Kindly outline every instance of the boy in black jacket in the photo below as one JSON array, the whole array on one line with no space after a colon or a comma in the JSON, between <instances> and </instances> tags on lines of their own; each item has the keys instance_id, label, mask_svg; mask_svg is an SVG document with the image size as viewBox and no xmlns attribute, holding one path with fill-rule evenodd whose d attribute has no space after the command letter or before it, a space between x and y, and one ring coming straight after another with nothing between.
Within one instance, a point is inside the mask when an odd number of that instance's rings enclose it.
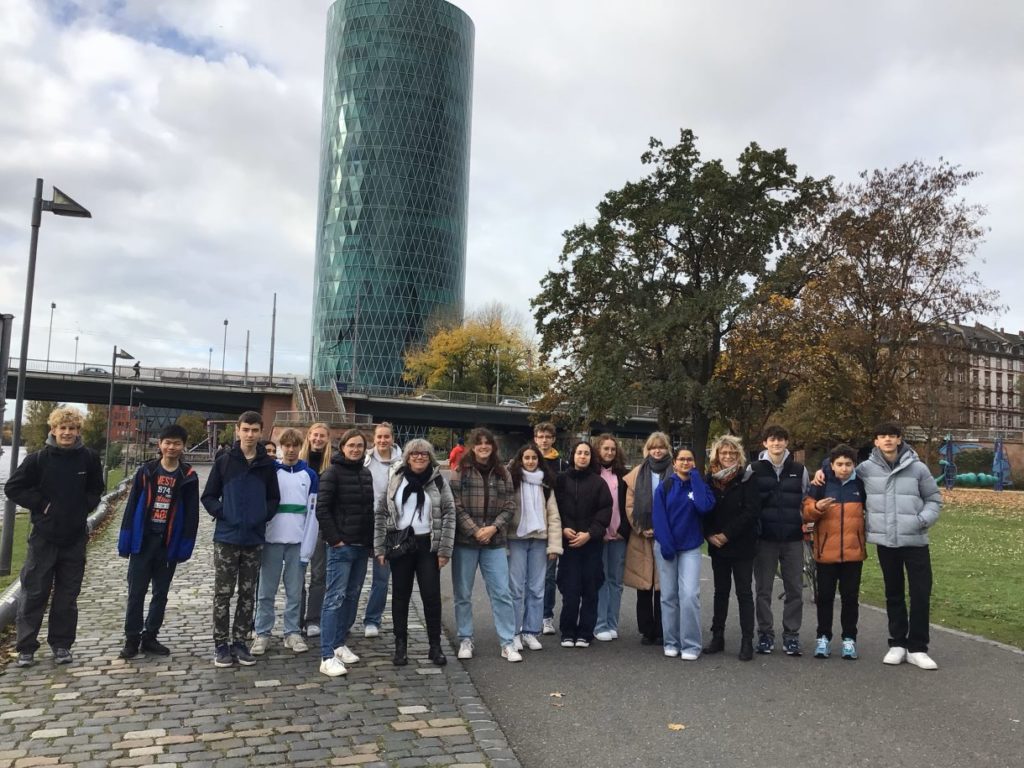
<instances>
[{"instance_id":1,"label":"boy in black jacket","mask_svg":"<svg viewBox=\"0 0 1024 768\"><path fill-rule=\"evenodd\" d=\"M7 481L5 491L9 498L30 511L32 526L26 557L20 575L22 587L16 618L18 666L30 666L35 663L34 655L39 647L38 636L47 602L52 597L47 641L58 664L69 664L72 660L71 648L76 638L78 614L77 600L84 574L88 536L87 517L99 503L103 490L102 468L98 455L83 446L81 436L82 414L74 408L58 407L48 417L50 432L43 449L29 455Z\"/></svg>"},{"instance_id":2,"label":"boy in black jacket","mask_svg":"<svg viewBox=\"0 0 1024 768\"><path fill-rule=\"evenodd\" d=\"M177 564L191 558L197 533L199 498L197 474L189 464L180 462L188 432L181 425L173 424L163 429L159 436L160 457L138 467L124 512L118 542L119 556L129 558L127 575L128 593L125 621L125 642L119 656L125 660L137 657L142 650L166 657L170 650L156 639L162 625L170 586ZM144 600L152 583L152 594L148 614L143 624Z\"/></svg>"},{"instance_id":3,"label":"boy in black jacket","mask_svg":"<svg viewBox=\"0 0 1024 768\"><path fill-rule=\"evenodd\" d=\"M261 554L266 525L276 512L280 499L275 463L259 443L263 427L261 414L248 410L240 416L236 428L237 442L231 450L216 459L202 495L202 504L216 521L214 537L214 561L215 573L213 619L213 636L216 652L214 663L216 667L231 667L235 661L248 666L257 662L244 643L253 625L256 584L261 563ZM237 582L238 594L233 626L229 627L231 598Z\"/></svg>"}]
</instances>

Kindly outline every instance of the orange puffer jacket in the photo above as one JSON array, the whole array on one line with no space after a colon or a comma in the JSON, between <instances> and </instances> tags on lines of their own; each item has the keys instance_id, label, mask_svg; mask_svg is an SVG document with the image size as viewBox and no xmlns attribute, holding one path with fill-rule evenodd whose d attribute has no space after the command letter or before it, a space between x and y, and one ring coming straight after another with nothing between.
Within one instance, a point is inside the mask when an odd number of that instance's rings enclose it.
<instances>
[{"instance_id":1,"label":"orange puffer jacket","mask_svg":"<svg viewBox=\"0 0 1024 768\"><path fill-rule=\"evenodd\" d=\"M823 486L810 486L803 505L803 520L815 523L813 538L815 560L820 563L837 563L861 561L866 560L866 549L864 513L865 492L863 482L855 477L843 484L831 476ZM815 503L822 498L830 498L834 500L824 512L818 511Z\"/></svg>"}]
</instances>

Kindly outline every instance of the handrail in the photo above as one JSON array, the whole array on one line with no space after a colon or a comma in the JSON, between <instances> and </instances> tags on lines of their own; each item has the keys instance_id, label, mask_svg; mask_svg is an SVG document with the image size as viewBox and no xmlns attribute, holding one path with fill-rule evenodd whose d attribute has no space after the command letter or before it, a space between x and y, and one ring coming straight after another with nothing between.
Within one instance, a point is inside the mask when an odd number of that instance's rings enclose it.
<instances>
[{"instance_id":1,"label":"handrail","mask_svg":"<svg viewBox=\"0 0 1024 768\"><path fill-rule=\"evenodd\" d=\"M369 425L373 423L372 415L368 414L362 414L343 412L331 412L301 410L297 411L279 411L275 412L274 424L280 426L308 426L313 423L319 421L332 425Z\"/></svg>"},{"instance_id":2,"label":"handrail","mask_svg":"<svg viewBox=\"0 0 1024 768\"><path fill-rule=\"evenodd\" d=\"M221 372L203 367L145 367L119 363L114 369L115 377L118 381L150 382L218 385L247 388L292 388L297 377L293 375L274 375L272 380L267 373L249 373L230 371ZM109 379L111 371L109 360L102 363L30 359L26 360L26 371L86 379ZM20 359L12 356L9 360L9 375L17 376Z\"/></svg>"}]
</instances>

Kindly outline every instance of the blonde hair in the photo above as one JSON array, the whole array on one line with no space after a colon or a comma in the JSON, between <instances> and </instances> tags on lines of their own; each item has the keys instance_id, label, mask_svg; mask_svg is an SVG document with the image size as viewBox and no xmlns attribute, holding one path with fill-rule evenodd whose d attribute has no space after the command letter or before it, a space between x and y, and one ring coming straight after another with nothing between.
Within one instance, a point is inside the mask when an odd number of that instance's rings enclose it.
<instances>
[{"instance_id":1,"label":"blonde hair","mask_svg":"<svg viewBox=\"0 0 1024 768\"><path fill-rule=\"evenodd\" d=\"M666 450L671 451L672 447L671 441L666 433L659 431L655 431L649 435L644 444L643 451L643 456L646 457L652 447L655 447L659 444L663 444Z\"/></svg>"},{"instance_id":2,"label":"blonde hair","mask_svg":"<svg viewBox=\"0 0 1024 768\"><path fill-rule=\"evenodd\" d=\"M69 424L76 428L80 429L83 424L83 418L81 412L74 408L66 406L59 406L50 413L47 419L47 423L51 430L63 424Z\"/></svg>"},{"instance_id":3,"label":"blonde hair","mask_svg":"<svg viewBox=\"0 0 1024 768\"><path fill-rule=\"evenodd\" d=\"M722 435L714 440L711 447L709 457L709 467L722 468L718 455L721 449L726 446L734 448L738 453L738 465L742 467L746 465L747 461L745 452L741 440L737 437L730 435Z\"/></svg>"},{"instance_id":4,"label":"blonde hair","mask_svg":"<svg viewBox=\"0 0 1024 768\"><path fill-rule=\"evenodd\" d=\"M321 474L329 468L331 463L333 452L331 437L331 433L329 425L323 422L315 422L307 429L299 454L299 458L304 461L309 461L310 447L309 434L315 429L320 428L327 432L328 438L323 451L323 460L320 469Z\"/></svg>"}]
</instances>

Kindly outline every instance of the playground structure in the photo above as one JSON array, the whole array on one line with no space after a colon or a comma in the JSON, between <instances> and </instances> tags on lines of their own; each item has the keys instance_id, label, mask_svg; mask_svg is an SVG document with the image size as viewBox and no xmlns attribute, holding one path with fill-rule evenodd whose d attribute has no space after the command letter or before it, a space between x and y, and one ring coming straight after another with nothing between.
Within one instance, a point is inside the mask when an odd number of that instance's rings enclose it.
<instances>
[{"instance_id":1,"label":"playground structure","mask_svg":"<svg viewBox=\"0 0 1024 768\"><path fill-rule=\"evenodd\" d=\"M993 460L991 473L979 472L957 473L956 456L966 451L974 451L989 450L983 444L968 442L958 442L947 434L944 444L940 448L940 454L943 458L939 462L944 472L935 480L946 488L951 489L958 485L971 488L992 488L997 491L1002 491L1007 485L1012 485L1010 461L1002 438L997 438L992 446Z\"/></svg>"}]
</instances>

